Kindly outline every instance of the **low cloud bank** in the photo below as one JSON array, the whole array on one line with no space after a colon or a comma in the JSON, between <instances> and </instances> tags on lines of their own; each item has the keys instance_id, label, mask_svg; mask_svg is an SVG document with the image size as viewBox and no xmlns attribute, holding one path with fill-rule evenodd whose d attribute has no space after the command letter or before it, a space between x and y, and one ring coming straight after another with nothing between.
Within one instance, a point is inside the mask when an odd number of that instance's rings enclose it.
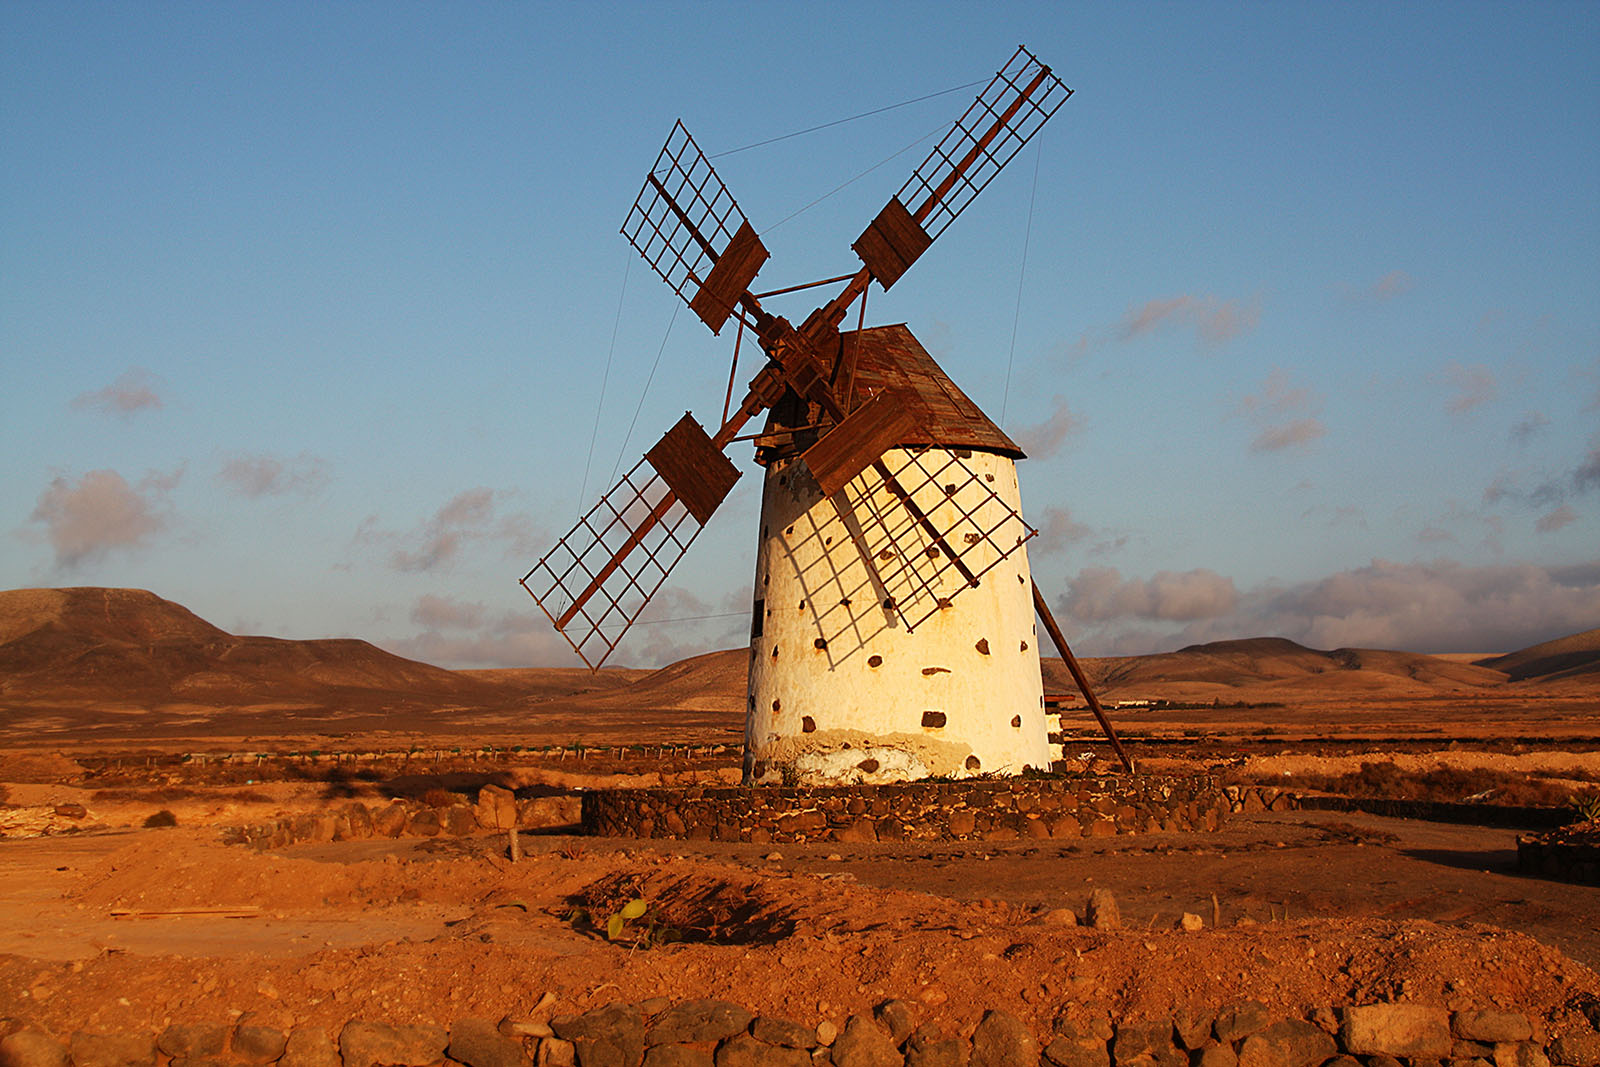
<instances>
[{"instance_id":1,"label":"low cloud bank","mask_svg":"<svg viewBox=\"0 0 1600 1067\"><path fill-rule=\"evenodd\" d=\"M1060 604L1063 624L1072 624L1083 654L1142 654L1211 641L1277 635L1314 648L1371 647L1433 652L1458 651L1483 652L1508 651L1600 625L1600 559L1584 564L1562 567L1521 564L1470 566L1448 560L1407 564L1381 560L1316 580L1237 591L1232 580L1210 571L1162 572L1148 579L1123 578L1112 568L1087 568L1072 579Z\"/></svg>"}]
</instances>

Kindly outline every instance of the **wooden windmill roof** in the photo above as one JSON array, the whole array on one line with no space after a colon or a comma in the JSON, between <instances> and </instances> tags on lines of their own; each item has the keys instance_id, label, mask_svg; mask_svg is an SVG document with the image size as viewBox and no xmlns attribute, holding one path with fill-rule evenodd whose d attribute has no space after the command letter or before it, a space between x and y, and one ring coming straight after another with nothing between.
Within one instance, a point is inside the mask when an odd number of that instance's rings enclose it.
<instances>
[{"instance_id":1,"label":"wooden windmill roof","mask_svg":"<svg viewBox=\"0 0 1600 1067\"><path fill-rule=\"evenodd\" d=\"M893 445L903 447L932 445L988 451L1019 459L1026 455L944 372L903 323L843 333L844 349L860 340L854 394L856 407L881 390L890 392L911 411L914 429ZM780 403L771 411L764 436L806 423L797 405ZM802 434L789 448L779 444L771 451L781 455L804 449L813 437Z\"/></svg>"}]
</instances>

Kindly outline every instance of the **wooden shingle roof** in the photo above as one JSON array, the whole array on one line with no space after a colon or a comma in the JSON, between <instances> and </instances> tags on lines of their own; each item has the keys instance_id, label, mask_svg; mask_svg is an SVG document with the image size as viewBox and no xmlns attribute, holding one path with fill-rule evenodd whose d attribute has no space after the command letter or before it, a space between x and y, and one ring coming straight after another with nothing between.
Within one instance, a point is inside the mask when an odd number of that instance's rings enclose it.
<instances>
[{"instance_id":1,"label":"wooden shingle roof","mask_svg":"<svg viewBox=\"0 0 1600 1067\"><path fill-rule=\"evenodd\" d=\"M895 445L907 447L932 445L988 451L1019 459L1026 455L944 372L903 323L842 333L845 349L859 341L854 394L856 407L880 391L888 391L911 411L914 428ZM795 403L779 403L770 412L763 438L807 423L806 406ZM761 442L769 455L786 455L805 449L816 435L804 432L793 439L772 437Z\"/></svg>"}]
</instances>

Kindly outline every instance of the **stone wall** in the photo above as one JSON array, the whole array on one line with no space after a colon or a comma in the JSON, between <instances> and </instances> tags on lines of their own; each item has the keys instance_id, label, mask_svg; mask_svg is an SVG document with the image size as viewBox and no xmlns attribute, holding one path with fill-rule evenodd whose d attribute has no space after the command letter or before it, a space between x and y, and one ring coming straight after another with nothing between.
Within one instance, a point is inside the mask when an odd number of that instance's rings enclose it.
<instances>
[{"instance_id":1,"label":"stone wall","mask_svg":"<svg viewBox=\"0 0 1600 1067\"><path fill-rule=\"evenodd\" d=\"M702 839L770 843L818 841L985 840L1098 837L1163 830L1217 830L1235 805L1211 777L1113 776L1079 778L1031 777L914 782L889 785L806 788L768 786L665 788L590 791L582 799L582 832L601 836Z\"/></svg>"},{"instance_id":2,"label":"stone wall","mask_svg":"<svg viewBox=\"0 0 1600 1067\"><path fill-rule=\"evenodd\" d=\"M1600 832L1592 830L1587 834L1555 832L1539 835L1526 835L1518 838L1518 868L1525 874L1591 885L1600 885Z\"/></svg>"},{"instance_id":3,"label":"stone wall","mask_svg":"<svg viewBox=\"0 0 1600 1067\"><path fill-rule=\"evenodd\" d=\"M301 842L334 841L378 837L464 836L482 830L551 828L576 825L580 815L580 800L572 794L518 798L506 788L486 784L479 790L476 803L468 803L465 796L456 795L453 802L436 805L414 800L397 800L374 807L355 801L334 805L324 810L283 817L268 822L223 828L222 837L224 844L240 844L263 850Z\"/></svg>"},{"instance_id":4,"label":"stone wall","mask_svg":"<svg viewBox=\"0 0 1600 1067\"><path fill-rule=\"evenodd\" d=\"M869 1014L812 1025L752 1013L736 1004L704 1000L673 1004L663 999L636 1004L613 1003L580 1015L552 1015L537 1009L528 1017L458 1019L447 1027L350 1020L335 1035L318 1028L277 1029L247 1014L230 1023L173 1023L160 1031L51 1034L20 1019L0 1019L0 1066L15 1067L456 1067L961 1067L1491 1067L1600 1067L1600 1025L1551 1036L1539 1017L1501 1008L1457 1011L1408 1002L1319 1009L1303 1017L1275 1017L1259 1003L1236 1004L1212 1016L1075 1025L1062 1017L1049 1033L1036 1033L1009 1013L988 1010L970 1032L950 1033L919 1019L916 1007L891 999Z\"/></svg>"}]
</instances>

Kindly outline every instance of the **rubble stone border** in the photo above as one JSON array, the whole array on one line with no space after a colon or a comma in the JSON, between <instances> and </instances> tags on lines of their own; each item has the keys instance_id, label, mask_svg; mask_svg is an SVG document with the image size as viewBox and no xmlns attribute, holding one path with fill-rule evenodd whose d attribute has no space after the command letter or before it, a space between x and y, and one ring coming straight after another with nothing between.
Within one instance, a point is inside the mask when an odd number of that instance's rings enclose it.
<instances>
[{"instance_id":1,"label":"rubble stone border","mask_svg":"<svg viewBox=\"0 0 1600 1067\"><path fill-rule=\"evenodd\" d=\"M458 802L436 807L418 800L399 800L372 806L354 800L333 805L325 810L283 817L269 822L222 828L222 843L264 850L305 842L338 841L379 837L465 836L484 830L537 829L576 825L581 811L577 796L564 794L517 798L511 790L491 784L479 787L476 804L467 804L465 796L458 795Z\"/></svg>"},{"instance_id":2,"label":"rubble stone border","mask_svg":"<svg viewBox=\"0 0 1600 1067\"><path fill-rule=\"evenodd\" d=\"M915 1005L889 1000L869 1014L810 1026L709 999L676 1003L660 998L636 1004L614 1003L577 1015L458 1019L447 1027L348 1020L336 1035L314 1027L281 1030L247 1014L230 1023L175 1023L160 1031L51 1034L21 1019L0 1019L0 1064L4 1067L523 1067L1079 1067L1600 1067L1600 1025L1549 1039L1539 1017L1503 1009L1457 1010L1407 1001L1315 1010L1304 1017L1275 1017L1259 1002L1238 1003L1212 1016L1074 1024L1062 1017L1048 1034L1036 1035L1019 1019L1002 1011L988 1010L970 1033L948 1034L932 1023L918 1024Z\"/></svg>"},{"instance_id":3,"label":"rubble stone border","mask_svg":"<svg viewBox=\"0 0 1600 1067\"><path fill-rule=\"evenodd\" d=\"M1600 885L1600 845L1588 842L1562 840L1560 830L1552 833L1520 836L1517 841L1518 869L1525 874L1590 885Z\"/></svg>"},{"instance_id":4,"label":"rubble stone border","mask_svg":"<svg viewBox=\"0 0 1600 1067\"><path fill-rule=\"evenodd\" d=\"M583 793L581 831L595 836L692 839L768 843L964 840L1000 841L1022 839L1101 837L1156 831L1209 831L1219 829L1231 812L1245 809L1247 793L1253 804L1263 804L1261 790L1239 789L1235 800L1210 776L1109 775L1094 777L1016 777L802 788L777 786L602 789Z\"/></svg>"}]
</instances>

